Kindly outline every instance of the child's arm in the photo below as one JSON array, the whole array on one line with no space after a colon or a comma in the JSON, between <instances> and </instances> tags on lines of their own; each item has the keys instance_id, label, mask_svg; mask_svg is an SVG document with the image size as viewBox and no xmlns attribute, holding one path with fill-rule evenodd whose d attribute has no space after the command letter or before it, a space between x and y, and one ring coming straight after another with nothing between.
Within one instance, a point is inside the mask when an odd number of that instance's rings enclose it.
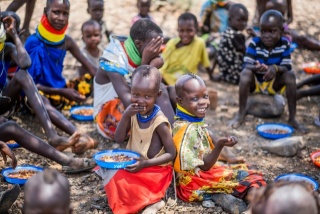
<instances>
[{"instance_id":1,"label":"child's arm","mask_svg":"<svg viewBox=\"0 0 320 214\"><path fill-rule=\"evenodd\" d=\"M174 160L174 159L176 155L176 149L174 145L172 136L169 128L167 123L162 123L155 130L160 138L160 139L163 145L166 152L158 157L153 158L145 160L146 159L140 159L134 164L130 165L125 169L131 172L137 172L144 168L152 166L156 166L167 163Z\"/></svg>"},{"instance_id":2,"label":"child's arm","mask_svg":"<svg viewBox=\"0 0 320 214\"><path fill-rule=\"evenodd\" d=\"M198 167L201 169L205 171L210 169L216 162L217 161L222 150L224 146L232 147L233 146L238 142L236 138L232 136L228 138L223 138L219 139L215 145L215 147L208 155L204 157L203 162L204 160L204 165Z\"/></svg>"},{"instance_id":3,"label":"child's arm","mask_svg":"<svg viewBox=\"0 0 320 214\"><path fill-rule=\"evenodd\" d=\"M92 76L95 76L96 72L96 68L89 62L81 52L78 46L72 38L68 36L66 36L66 49L70 51L70 52L82 65L85 69L87 69Z\"/></svg>"},{"instance_id":4,"label":"child's arm","mask_svg":"<svg viewBox=\"0 0 320 214\"><path fill-rule=\"evenodd\" d=\"M16 64L22 69L26 69L30 67L31 63L31 60L29 55L25 49L24 46L21 41L15 27L16 23L15 19L13 17L9 16L3 19L3 22L5 26L5 28L8 34L13 38L15 45L9 45L8 43L8 47L10 47L11 59L13 59Z\"/></svg>"},{"instance_id":5,"label":"child's arm","mask_svg":"<svg viewBox=\"0 0 320 214\"><path fill-rule=\"evenodd\" d=\"M145 107L140 106L136 103L132 103L134 104L131 104L127 107L122 116L119 124L117 127L115 135L115 139L116 143L122 143L125 139L131 127L131 117L142 111L145 111Z\"/></svg>"},{"instance_id":6,"label":"child's arm","mask_svg":"<svg viewBox=\"0 0 320 214\"><path fill-rule=\"evenodd\" d=\"M0 141L0 148L1 154L3 158L5 163L6 163L7 159L7 154L12 160L12 164L11 162L12 168L15 168L17 165L17 161L14 154L13 153L8 146L4 142Z\"/></svg>"},{"instance_id":7,"label":"child's arm","mask_svg":"<svg viewBox=\"0 0 320 214\"><path fill-rule=\"evenodd\" d=\"M80 94L79 92L72 88L54 88L45 86L38 84L37 83L37 88L42 91L46 94L51 95L60 95L72 101L74 101L80 103L85 101L86 99L86 97L85 96Z\"/></svg>"},{"instance_id":8,"label":"child's arm","mask_svg":"<svg viewBox=\"0 0 320 214\"><path fill-rule=\"evenodd\" d=\"M292 2L291 0L287 0L287 18L286 23L288 24L292 23L293 19L293 13L292 6Z\"/></svg>"},{"instance_id":9,"label":"child's arm","mask_svg":"<svg viewBox=\"0 0 320 214\"><path fill-rule=\"evenodd\" d=\"M110 80L111 81L116 92L124 106L124 108L127 108L131 103L131 90L128 84L125 80L123 76L117 73L113 72L107 72L107 74Z\"/></svg>"}]
</instances>

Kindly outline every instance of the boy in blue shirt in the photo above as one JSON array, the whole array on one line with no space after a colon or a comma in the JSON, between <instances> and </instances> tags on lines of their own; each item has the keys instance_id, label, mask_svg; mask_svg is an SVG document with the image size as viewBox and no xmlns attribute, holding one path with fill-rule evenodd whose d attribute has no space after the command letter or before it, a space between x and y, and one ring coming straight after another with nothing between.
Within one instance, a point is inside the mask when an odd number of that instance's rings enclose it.
<instances>
[{"instance_id":1,"label":"boy in blue shirt","mask_svg":"<svg viewBox=\"0 0 320 214\"><path fill-rule=\"evenodd\" d=\"M261 36L253 38L248 47L244 59L244 68L241 73L239 88L239 110L238 114L230 124L234 128L238 128L245 119L246 111L246 105L249 93L260 93L273 95L277 93L284 93L286 90L286 96L288 101L289 117L288 123L297 129L306 133L306 129L297 122L295 118L296 112L296 79L295 75L292 71L292 63L290 53L290 44L286 39L281 37L283 30L283 24L284 20L282 14L275 10L268 10L262 15L260 20Z\"/></svg>"}]
</instances>

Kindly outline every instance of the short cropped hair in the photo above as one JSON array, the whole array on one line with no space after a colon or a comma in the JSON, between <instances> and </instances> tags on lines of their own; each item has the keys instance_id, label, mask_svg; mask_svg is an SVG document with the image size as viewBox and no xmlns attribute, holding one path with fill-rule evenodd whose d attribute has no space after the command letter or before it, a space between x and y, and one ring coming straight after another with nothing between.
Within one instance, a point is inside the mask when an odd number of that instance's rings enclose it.
<instances>
[{"instance_id":1,"label":"short cropped hair","mask_svg":"<svg viewBox=\"0 0 320 214\"><path fill-rule=\"evenodd\" d=\"M142 65L138 67L134 70L134 71L132 75L132 80L137 76L139 76L141 78L151 78L155 79L155 90L158 92L160 89L161 80L161 76L160 72L156 67L148 65Z\"/></svg>"},{"instance_id":2,"label":"short cropped hair","mask_svg":"<svg viewBox=\"0 0 320 214\"><path fill-rule=\"evenodd\" d=\"M16 22L16 28L19 34L20 29L20 25L21 21L20 17L14 12L12 11L3 11L0 13L1 19L5 19L3 18L10 16L14 18Z\"/></svg>"},{"instance_id":3,"label":"short cropped hair","mask_svg":"<svg viewBox=\"0 0 320 214\"><path fill-rule=\"evenodd\" d=\"M278 23L278 25L281 29L283 26L284 20L283 16L279 11L275 10L267 10L267 11L263 13L260 19L260 25L263 22L267 22L270 17L274 17L277 21L276 23Z\"/></svg>"},{"instance_id":4,"label":"short cropped hair","mask_svg":"<svg viewBox=\"0 0 320 214\"><path fill-rule=\"evenodd\" d=\"M46 8L49 9L51 4L53 3L51 2L57 1L65 3L69 6L70 6L70 4L69 0L46 0Z\"/></svg>"},{"instance_id":5,"label":"short cropped hair","mask_svg":"<svg viewBox=\"0 0 320 214\"><path fill-rule=\"evenodd\" d=\"M84 22L81 27L81 32L83 32L83 29L87 26L91 26L95 25L99 27L100 31L101 29L101 27L99 23L95 20L89 20L85 22Z\"/></svg>"},{"instance_id":6,"label":"short cropped hair","mask_svg":"<svg viewBox=\"0 0 320 214\"><path fill-rule=\"evenodd\" d=\"M90 8L90 2L95 1L104 2L104 0L87 0L88 8Z\"/></svg>"},{"instance_id":7,"label":"short cropped hair","mask_svg":"<svg viewBox=\"0 0 320 214\"><path fill-rule=\"evenodd\" d=\"M193 21L196 29L198 32L198 22L196 16L194 14L187 12L179 16L178 21L178 22L182 21L186 21L191 20Z\"/></svg>"},{"instance_id":8,"label":"short cropped hair","mask_svg":"<svg viewBox=\"0 0 320 214\"><path fill-rule=\"evenodd\" d=\"M143 18L141 19L140 19L133 24L130 30L130 37L134 40L139 40L144 42L145 41L149 38L152 33L161 34L163 33L159 26L154 23L154 22L147 18Z\"/></svg>"},{"instance_id":9,"label":"short cropped hair","mask_svg":"<svg viewBox=\"0 0 320 214\"><path fill-rule=\"evenodd\" d=\"M229 9L229 16L233 16L231 15L237 12L241 9L242 9L248 17L249 14L247 8L242 4L237 4L239 3L231 5L231 7Z\"/></svg>"}]
</instances>

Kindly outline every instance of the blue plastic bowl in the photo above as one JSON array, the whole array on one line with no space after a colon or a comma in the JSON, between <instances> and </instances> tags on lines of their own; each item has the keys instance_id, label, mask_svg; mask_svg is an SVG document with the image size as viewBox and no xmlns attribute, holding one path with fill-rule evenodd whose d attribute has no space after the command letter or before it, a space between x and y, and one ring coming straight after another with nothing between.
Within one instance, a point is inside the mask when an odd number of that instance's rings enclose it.
<instances>
[{"instance_id":1,"label":"blue plastic bowl","mask_svg":"<svg viewBox=\"0 0 320 214\"><path fill-rule=\"evenodd\" d=\"M43 171L43 168L31 165L20 165L22 166L18 166L14 169L11 167L6 168L2 170L2 174L7 182L13 184L18 184L23 185L29 179L24 179L12 178L8 177L8 174L14 172L16 172L20 170L28 170L39 171L37 172Z\"/></svg>"},{"instance_id":2,"label":"blue plastic bowl","mask_svg":"<svg viewBox=\"0 0 320 214\"><path fill-rule=\"evenodd\" d=\"M273 180L276 181L281 181L279 180L287 181L291 182L290 181L294 182L299 181L303 181L308 183L312 185L314 191L318 189L319 188L319 184L312 178L308 176L301 174L296 173L292 173L290 174L283 174L278 176Z\"/></svg>"},{"instance_id":3,"label":"blue plastic bowl","mask_svg":"<svg viewBox=\"0 0 320 214\"><path fill-rule=\"evenodd\" d=\"M71 117L76 120L83 121L92 121L94 120L93 115L84 116L84 115L75 114L76 111L83 109L92 109L93 111L93 107L91 106L75 106L70 109Z\"/></svg>"},{"instance_id":4,"label":"blue plastic bowl","mask_svg":"<svg viewBox=\"0 0 320 214\"><path fill-rule=\"evenodd\" d=\"M100 160L103 156L107 155L109 156L120 155L122 154L131 157L135 158L139 158L140 156L140 154L129 150L106 150L97 153L93 156L97 164L98 165L103 168L114 169L120 169L125 168L129 165L133 164L137 162L137 160L134 160L126 162L107 162Z\"/></svg>"},{"instance_id":5,"label":"blue plastic bowl","mask_svg":"<svg viewBox=\"0 0 320 214\"><path fill-rule=\"evenodd\" d=\"M294 130L291 126L285 124L275 123L264 123L266 124L261 124L256 127L256 129L260 136L261 136L268 139L278 139L287 137L291 136ZM268 130L271 129L279 129L287 131L287 133L283 134L272 134L264 132L264 130Z\"/></svg>"},{"instance_id":6,"label":"blue plastic bowl","mask_svg":"<svg viewBox=\"0 0 320 214\"><path fill-rule=\"evenodd\" d=\"M7 143L7 146L12 149L18 148L21 146L19 144L15 142L15 143L12 144L11 142L11 144Z\"/></svg>"}]
</instances>

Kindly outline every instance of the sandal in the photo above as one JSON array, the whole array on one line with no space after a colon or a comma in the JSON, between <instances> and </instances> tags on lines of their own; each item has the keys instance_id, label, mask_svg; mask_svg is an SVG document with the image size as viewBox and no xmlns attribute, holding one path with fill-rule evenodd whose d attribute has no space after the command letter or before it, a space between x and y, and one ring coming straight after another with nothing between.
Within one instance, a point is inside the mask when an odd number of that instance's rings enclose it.
<instances>
[{"instance_id":1,"label":"sandal","mask_svg":"<svg viewBox=\"0 0 320 214\"><path fill-rule=\"evenodd\" d=\"M10 209L12 205L17 199L21 190L19 185L17 184L15 184L12 188L7 190L0 195L0 213L7 213L9 209Z\"/></svg>"},{"instance_id":2,"label":"sandal","mask_svg":"<svg viewBox=\"0 0 320 214\"><path fill-rule=\"evenodd\" d=\"M76 169L69 166L62 166L62 172L66 174L73 174L89 171L93 169L96 165L96 162L92 159L84 158L83 160L84 166L81 168Z\"/></svg>"},{"instance_id":3,"label":"sandal","mask_svg":"<svg viewBox=\"0 0 320 214\"><path fill-rule=\"evenodd\" d=\"M215 203L211 200L206 200L202 201L202 206L206 208L210 208L215 207Z\"/></svg>"}]
</instances>

